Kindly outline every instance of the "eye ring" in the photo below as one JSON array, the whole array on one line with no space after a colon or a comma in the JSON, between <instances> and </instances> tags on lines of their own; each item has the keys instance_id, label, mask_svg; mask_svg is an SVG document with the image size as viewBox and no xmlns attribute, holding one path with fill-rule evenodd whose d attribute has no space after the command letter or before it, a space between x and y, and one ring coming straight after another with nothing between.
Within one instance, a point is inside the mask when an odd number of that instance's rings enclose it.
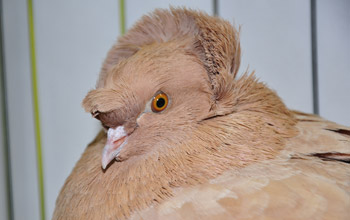
<instances>
[{"instance_id":1,"label":"eye ring","mask_svg":"<svg viewBox=\"0 0 350 220\"><path fill-rule=\"evenodd\" d=\"M156 113L163 111L167 106L169 101L168 98L168 97L165 93L161 92L154 96L151 105L152 111Z\"/></svg>"}]
</instances>

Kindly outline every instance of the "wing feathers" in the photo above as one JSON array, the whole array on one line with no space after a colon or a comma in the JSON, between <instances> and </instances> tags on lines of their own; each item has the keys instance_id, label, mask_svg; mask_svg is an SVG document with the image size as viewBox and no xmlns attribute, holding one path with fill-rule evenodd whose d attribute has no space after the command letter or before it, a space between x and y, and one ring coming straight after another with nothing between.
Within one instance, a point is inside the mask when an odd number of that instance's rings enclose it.
<instances>
[{"instance_id":1,"label":"wing feathers","mask_svg":"<svg viewBox=\"0 0 350 220\"><path fill-rule=\"evenodd\" d=\"M300 132L298 136L290 139L280 157L273 160L264 161L236 170L226 172L221 176L205 184L194 187L177 189L174 197L159 205L135 214L132 219L174 219L198 219L202 220L223 219L342 219L350 219L350 164L337 161L326 161L321 159L330 158L347 159L350 154L350 137L347 133L350 129L322 119L316 116L299 113L295 113L299 122L297 126Z\"/></svg>"}]
</instances>

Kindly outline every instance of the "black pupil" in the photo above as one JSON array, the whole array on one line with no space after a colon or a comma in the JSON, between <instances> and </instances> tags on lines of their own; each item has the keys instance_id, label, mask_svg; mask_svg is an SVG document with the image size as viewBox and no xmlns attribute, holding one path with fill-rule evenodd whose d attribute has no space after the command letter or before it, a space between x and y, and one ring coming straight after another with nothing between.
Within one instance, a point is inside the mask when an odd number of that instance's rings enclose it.
<instances>
[{"instance_id":1,"label":"black pupil","mask_svg":"<svg viewBox=\"0 0 350 220\"><path fill-rule=\"evenodd\" d=\"M165 99L163 98L159 98L156 103L156 104L158 108L162 108L165 104Z\"/></svg>"}]
</instances>

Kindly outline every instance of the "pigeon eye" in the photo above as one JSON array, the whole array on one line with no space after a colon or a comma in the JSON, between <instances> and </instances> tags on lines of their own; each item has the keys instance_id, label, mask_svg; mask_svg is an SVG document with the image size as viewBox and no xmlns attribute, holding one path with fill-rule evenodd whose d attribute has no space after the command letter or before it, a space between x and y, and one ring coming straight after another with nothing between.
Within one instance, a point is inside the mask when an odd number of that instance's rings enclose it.
<instances>
[{"instance_id":1,"label":"pigeon eye","mask_svg":"<svg viewBox=\"0 0 350 220\"><path fill-rule=\"evenodd\" d=\"M160 112L164 110L167 107L168 103L168 98L166 94L161 92L155 96L154 97L152 101L151 107L153 112Z\"/></svg>"}]
</instances>

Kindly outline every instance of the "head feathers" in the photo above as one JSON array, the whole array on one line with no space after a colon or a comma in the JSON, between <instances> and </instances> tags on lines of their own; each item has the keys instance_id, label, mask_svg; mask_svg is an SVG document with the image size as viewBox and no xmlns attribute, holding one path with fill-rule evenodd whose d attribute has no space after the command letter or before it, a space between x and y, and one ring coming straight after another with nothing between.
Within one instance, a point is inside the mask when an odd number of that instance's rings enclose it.
<instances>
[{"instance_id":1,"label":"head feathers","mask_svg":"<svg viewBox=\"0 0 350 220\"><path fill-rule=\"evenodd\" d=\"M230 112L219 111L221 102L225 102L226 93L230 93L230 85L234 79L238 71L240 64L240 52L239 35L238 31L234 29L230 23L217 17L213 17L209 16L205 13L184 9L178 9L172 8L169 10L159 9L155 10L152 14L143 16L141 20L134 25L124 36L120 37L116 45L111 48L103 65L99 79L97 83L97 88L102 88L105 84L107 76L119 62L133 55L143 47L150 44L174 41L182 42L187 53L194 56L199 60L206 70L209 78L212 91L212 109L221 114L226 114ZM214 111L211 115L217 115Z\"/></svg>"}]
</instances>

